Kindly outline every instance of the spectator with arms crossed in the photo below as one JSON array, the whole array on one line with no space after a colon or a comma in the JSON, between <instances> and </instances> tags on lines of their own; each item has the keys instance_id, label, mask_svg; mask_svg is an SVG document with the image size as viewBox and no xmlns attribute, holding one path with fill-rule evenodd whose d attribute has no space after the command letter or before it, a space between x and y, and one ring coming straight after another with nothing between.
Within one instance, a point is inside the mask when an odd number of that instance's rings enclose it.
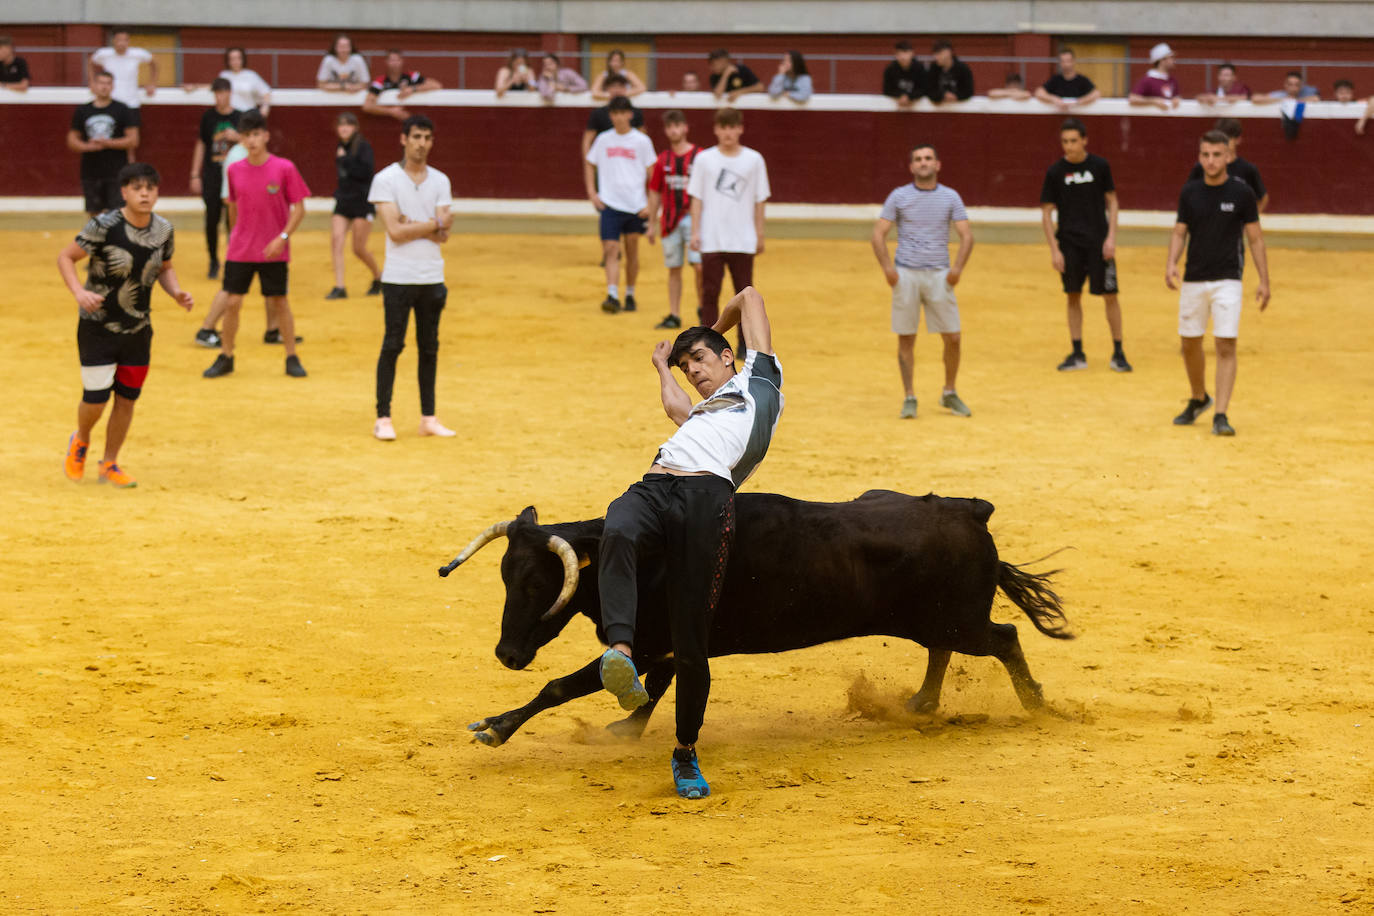
<instances>
[{"instance_id":1,"label":"spectator with arms crossed","mask_svg":"<svg viewBox=\"0 0 1374 916\"><path fill-rule=\"evenodd\" d=\"M317 89L329 91L356 91L368 85L371 79L365 59L356 50L352 40L349 36L341 34L335 37L331 50L323 58L317 72Z\"/></svg>"}]
</instances>

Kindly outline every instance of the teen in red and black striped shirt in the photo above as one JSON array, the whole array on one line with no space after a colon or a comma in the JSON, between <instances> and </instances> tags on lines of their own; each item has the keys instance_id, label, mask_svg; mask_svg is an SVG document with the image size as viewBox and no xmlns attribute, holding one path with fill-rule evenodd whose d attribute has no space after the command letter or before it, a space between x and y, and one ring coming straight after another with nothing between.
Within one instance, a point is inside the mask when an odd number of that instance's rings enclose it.
<instances>
[{"instance_id":1,"label":"teen in red and black striped shirt","mask_svg":"<svg viewBox=\"0 0 1374 916\"><path fill-rule=\"evenodd\" d=\"M658 157L650 177L649 200L648 240L651 245L659 231L657 216L661 207L661 230L665 265L668 269L668 292L670 313L655 327L660 328L679 328L682 324L680 306L684 257L694 271L697 302L699 308L702 282L700 252L691 250L688 244L691 234L690 204L687 187L691 167L699 148L687 140L688 126L684 114L678 110L668 110L663 117L664 131L670 145Z\"/></svg>"}]
</instances>

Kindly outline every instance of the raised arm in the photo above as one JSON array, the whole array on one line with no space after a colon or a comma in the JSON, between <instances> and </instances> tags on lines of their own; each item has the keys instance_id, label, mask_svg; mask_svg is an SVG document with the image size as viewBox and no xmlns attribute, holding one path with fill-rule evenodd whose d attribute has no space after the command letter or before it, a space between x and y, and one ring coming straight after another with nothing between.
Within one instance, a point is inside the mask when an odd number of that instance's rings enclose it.
<instances>
[{"instance_id":1,"label":"raised arm","mask_svg":"<svg viewBox=\"0 0 1374 916\"><path fill-rule=\"evenodd\" d=\"M772 356L771 331L762 296L754 287L749 286L734 296L722 309L713 329L723 335L739 324L747 348Z\"/></svg>"},{"instance_id":2,"label":"raised arm","mask_svg":"<svg viewBox=\"0 0 1374 916\"><path fill-rule=\"evenodd\" d=\"M671 369L667 362L673 346L667 341L661 341L656 345L651 357L651 361L659 375L661 400L666 414L679 428L689 416L692 404L689 397L672 374Z\"/></svg>"}]
</instances>

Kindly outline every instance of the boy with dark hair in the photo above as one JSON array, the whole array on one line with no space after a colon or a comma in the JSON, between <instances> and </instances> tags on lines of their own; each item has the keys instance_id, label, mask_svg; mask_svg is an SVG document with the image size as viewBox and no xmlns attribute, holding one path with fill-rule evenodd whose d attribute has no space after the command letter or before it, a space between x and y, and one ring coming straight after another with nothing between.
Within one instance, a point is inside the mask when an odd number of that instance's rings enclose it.
<instances>
[{"instance_id":1,"label":"boy with dark hair","mask_svg":"<svg viewBox=\"0 0 1374 916\"><path fill-rule=\"evenodd\" d=\"M221 193L223 163L229 151L239 140L237 129L242 113L234 109L231 103L232 86L228 79L219 76L210 84L216 104L202 113L198 138L194 147L191 168L191 191L200 194L205 205L205 235L209 258L208 278L213 279L218 277L220 266L218 251L218 226L225 213Z\"/></svg>"},{"instance_id":2,"label":"boy with dark hair","mask_svg":"<svg viewBox=\"0 0 1374 916\"><path fill-rule=\"evenodd\" d=\"M57 257L59 272L79 307L77 339L84 393L78 408L78 427L69 440L64 469L69 480L81 481L93 429L113 392L114 404L107 426L103 460L99 464L99 480L121 488L136 486L135 480L116 463L149 367L151 342L150 305L152 287L156 282L188 312L194 303L191 294L181 289L172 263L174 230L168 221L152 212L158 198L159 175L151 165L131 162L121 170L118 177L124 205L93 218ZM91 260L85 285L80 284L75 264L89 255Z\"/></svg>"},{"instance_id":3,"label":"boy with dark hair","mask_svg":"<svg viewBox=\"0 0 1374 916\"><path fill-rule=\"evenodd\" d=\"M661 557L668 581L668 617L676 678L676 744L670 763L678 795L695 800L711 794L694 751L709 695L710 679L707 639L734 533L734 493L764 459L783 407L781 368L771 344L771 330L761 295L750 286L731 299L712 328L696 327L681 333L673 346L661 340L652 351L664 410L679 429L661 445L647 474L607 507L598 560L602 623L609 647L600 659L602 685L617 697L622 708L632 710L649 701L632 659L638 616L637 566L641 557ZM747 348L743 370L737 371L725 333L738 323ZM672 373L675 365L703 398L694 406Z\"/></svg>"},{"instance_id":4,"label":"boy with dark hair","mask_svg":"<svg viewBox=\"0 0 1374 916\"><path fill-rule=\"evenodd\" d=\"M974 95L974 81L971 69L956 57L951 41L941 39L934 42L932 49L932 61L927 71L927 94L931 101L937 103L967 100Z\"/></svg>"},{"instance_id":5,"label":"boy with dark hair","mask_svg":"<svg viewBox=\"0 0 1374 916\"><path fill-rule=\"evenodd\" d=\"M1068 118L1061 125L1059 135L1063 156L1048 169L1041 191L1042 225L1050 249L1052 266L1060 274L1067 299L1068 324L1073 351L1058 365L1059 372L1086 369L1087 361L1082 346L1082 285L1087 278L1090 294L1104 297L1106 315L1114 345L1109 367L1118 372L1133 371L1122 349L1122 320L1114 255L1119 206L1109 163L1103 158L1087 151L1087 131L1080 119Z\"/></svg>"},{"instance_id":6,"label":"boy with dark hair","mask_svg":"<svg viewBox=\"0 0 1374 916\"><path fill-rule=\"evenodd\" d=\"M1269 202L1269 196L1265 185L1256 166L1238 155L1238 148L1241 142L1243 130L1241 120L1234 118L1224 117L1216 121L1213 130L1224 134L1228 139L1228 151L1227 174L1244 182L1251 188L1258 202L1258 207L1260 214L1265 211ZM1202 166L1195 162L1186 180L1191 181L1202 180L1204 176Z\"/></svg>"},{"instance_id":7,"label":"boy with dark hair","mask_svg":"<svg viewBox=\"0 0 1374 916\"><path fill-rule=\"evenodd\" d=\"M689 247L691 232L690 201L687 190L692 163L700 148L687 140L688 126L684 113L674 108L663 115L664 131L670 146L658 156L649 181L648 241L652 246L659 224L658 215L661 207L661 221L664 263L668 270L669 314L655 327L661 329L680 328L682 324L680 306L682 287L682 271L684 258L694 272L696 297L699 308L702 284L700 252Z\"/></svg>"},{"instance_id":8,"label":"boy with dark hair","mask_svg":"<svg viewBox=\"0 0 1374 916\"><path fill-rule=\"evenodd\" d=\"M21 92L27 91L30 84L30 75L26 60L15 54L12 39L7 35L0 35L0 88Z\"/></svg>"},{"instance_id":9,"label":"boy with dark hair","mask_svg":"<svg viewBox=\"0 0 1374 916\"><path fill-rule=\"evenodd\" d=\"M747 65L734 62L725 48L717 48L708 54L708 65L710 70L709 83L712 91L717 98L724 97L727 102L733 103L740 95L764 91L765 87L757 76Z\"/></svg>"},{"instance_id":10,"label":"boy with dark hair","mask_svg":"<svg viewBox=\"0 0 1374 916\"><path fill-rule=\"evenodd\" d=\"M601 305L603 312L636 311L634 293L638 270L638 236L645 232L645 218L650 215L645 185L650 171L655 167L654 146L647 136L631 127L632 106L628 97L616 96L608 105L614 128L598 135L587 153L584 163L584 182L588 198L599 214L599 231L603 249L607 294ZM625 297L622 305L618 283L622 249L625 257L626 278Z\"/></svg>"},{"instance_id":11,"label":"boy with dark hair","mask_svg":"<svg viewBox=\"0 0 1374 916\"><path fill-rule=\"evenodd\" d=\"M590 113L585 126L581 149L583 159L587 155L595 138L600 134L612 129L613 125L610 115L610 105L608 104L595 109ZM613 101L617 97L628 97L629 81L620 73L611 73L604 79L603 88ZM640 130L645 123L643 113L631 104L631 116L630 127Z\"/></svg>"},{"instance_id":12,"label":"boy with dark hair","mask_svg":"<svg viewBox=\"0 0 1374 916\"><path fill-rule=\"evenodd\" d=\"M895 99L900 108L910 108L916 100L925 94L926 69L916 58L914 50L907 40L899 40L894 46L894 60L889 63L883 73L882 91L884 95Z\"/></svg>"},{"instance_id":13,"label":"boy with dark hair","mask_svg":"<svg viewBox=\"0 0 1374 916\"><path fill-rule=\"evenodd\" d=\"M239 131L247 156L226 168L231 231L223 274L223 288L226 294L221 332L221 353L203 375L207 378L221 377L234 372L234 349L242 301L256 274L262 291L277 318L281 342L286 349L285 374L299 378L307 375L297 355L294 319L287 298L290 252L288 240L304 217L309 189L293 162L269 153L267 147L271 135L265 118L258 112L245 112L240 120Z\"/></svg>"},{"instance_id":14,"label":"boy with dark hair","mask_svg":"<svg viewBox=\"0 0 1374 916\"><path fill-rule=\"evenodd\" d=\"M106 210L117 209L123 205L118 175L131 158L140 141L140 112L112 99L113 77L105 71L97 71L90 80L93 100L75 108L65 142L70 150L81 154L81 184L88 215L93 218Z\"/></svg>"}]
</instances>

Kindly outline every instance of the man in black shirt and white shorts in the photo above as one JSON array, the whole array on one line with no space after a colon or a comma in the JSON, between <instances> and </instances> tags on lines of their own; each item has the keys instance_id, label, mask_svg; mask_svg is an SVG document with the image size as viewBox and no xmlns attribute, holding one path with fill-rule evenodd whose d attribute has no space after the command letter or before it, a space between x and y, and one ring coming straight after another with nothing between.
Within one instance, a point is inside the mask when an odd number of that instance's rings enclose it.
<instances>
[{"instance_id":1,"label":"man in black shirt and white shorts","mask_svg":"<svg viewBox=\"0 0 1374 916\"><path fill-rule=\"evenodd\" d=\"M1087 361L1082 346L1082 285L1088 279L1090 294L1104 297L1106 315L1115 347L1109 365L1117 372L1133 371L1122 350L1122 320L1114 258L1118 205L1109 163L1104 158L1087 152L1086 126L1076 118L1068 118L1060 126L1060 141L1064 156L1048 169L1041 192L1042 224L1051 253L1052 267L1060 273L1067 298L1068 323L1073 351L1058 365L1059 372L1086 369ZM1057 210L1057 229L1052 214Z\"/></svg>"},{"instance_id":2,"label":"man in black shirt and white shorts","mask_svg":"<svg viewBox=\"0 0 1374 916\"><path fill-rule=\"evenodd\" d=\"M1259 277L1256 299L1262 312L1267 307L1270 297L1267 261L1255 194L1246 183L1227 175L1228 137L1215 129L1201 136L1199 162L1205 178L1185 184L1180 194L1176 224L1171 236L1165 278L1169 289L1179 289L1177 264L1187 238L1187 263L1180 294L1179 331L1191 395L1186 408L1172 421L1177 425L1191 425L1213 402L1205 387L1205 356L1202 344L1208 317L1212 318L1217 361L1215 411L1212 431L1215 435L1234 436L1227 414L1237 370L1236 342L1243 298L1241 281L1244 259L1242 235L1249 246Z\"/></svg>"}]
</instances>

